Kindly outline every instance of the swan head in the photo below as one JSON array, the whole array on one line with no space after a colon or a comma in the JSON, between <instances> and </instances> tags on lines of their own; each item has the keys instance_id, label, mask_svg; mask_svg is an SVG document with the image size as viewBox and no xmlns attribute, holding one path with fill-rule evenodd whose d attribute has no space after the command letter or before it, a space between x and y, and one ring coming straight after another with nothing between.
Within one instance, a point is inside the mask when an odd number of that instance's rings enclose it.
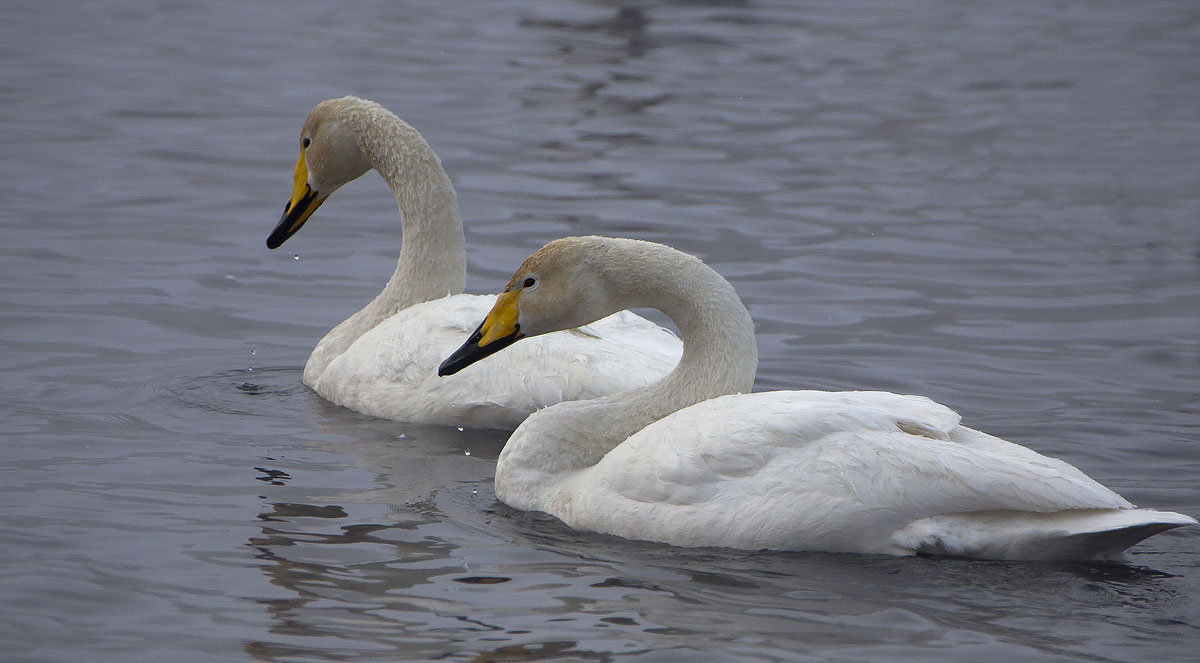
<instances>
[{"instance_id":1,"label":"swan head","mask_svg":"<svg viewBox=\"0 0 1200 663\"><path fill-rule=\"evenodd\" d=\"M350 96L321 102L309 113L300 135L300 153L294 172L292 193L281 218L267 240L268 249L276 248L298 231L315 210L337 189L365 173L372 167L360 147L354 121L354 110L371 103Z\"/></svg>"},{"instance_id":2,"label":"swan head","mask_svg":"<svg viewBox=\"0 0 1200 663\"><path fill-rule=\"evenodd\" d=\"M607 258L610 243L646 243L637 241L595 237L569 237L553 241L526 259L510 279L488 315L466 342L440 365L438 375L450 375L511 345L522 338L575 328L589 324L626 307L615 295L621 289L611 284L608 274L613 261Z\"/></svg>"}]
</instances>

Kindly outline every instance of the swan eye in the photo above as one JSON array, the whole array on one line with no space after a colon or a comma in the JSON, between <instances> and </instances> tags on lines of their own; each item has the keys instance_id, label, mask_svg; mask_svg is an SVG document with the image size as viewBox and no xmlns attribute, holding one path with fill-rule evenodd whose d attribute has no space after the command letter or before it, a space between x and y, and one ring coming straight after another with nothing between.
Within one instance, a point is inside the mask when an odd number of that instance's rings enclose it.
<instances>
[{"instance_id":1,"label":"swan eye","mask_svg":"<svg viewBox=\"0 0 1200 663\"><path fill-rule=\"evenodd\" d=\"M537 282L535 278L530 277L525 279L523 283L523 288L531 288L535 286Z\"/></svg>"},{"instance_id":2,"label":"swan eye","mask_svg":"<svg viewBox=\"0 0 1200 663\"><path fill-rule=\"evenodd\" d=\"M302 146L305 148L309 147L311 143L311 139L309 137L305 137L302 142Z\"/></svg>"}]
</instances>

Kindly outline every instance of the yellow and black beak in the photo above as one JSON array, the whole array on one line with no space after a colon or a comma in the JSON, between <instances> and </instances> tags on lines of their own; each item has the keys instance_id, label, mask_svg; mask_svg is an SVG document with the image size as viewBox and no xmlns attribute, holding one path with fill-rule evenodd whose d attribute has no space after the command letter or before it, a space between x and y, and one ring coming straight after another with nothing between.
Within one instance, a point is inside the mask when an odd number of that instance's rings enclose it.
<instances>
[{"instance_id":1,"label":"yellow and black beak","mask_svg":"<svg viewBox=\"0 0 1200 663\"><path fill-rule=\"evenodd\" d=\"M484 320L463 345L442 362L438 370L439 377L451 375L474 363L511 345L525 336L520 329L518 300L520 289L500 293L493 307Z\"/></svg>"},{"instance_id":2,"label":"yellow and black beak","mask_svg":"<svg viewBox=\"0 0 1200 663\"><path fill-rule=\"evenodd\" d=\"M321 196L307 184L308 175L305 154L305 148L301 148L300 155L295 170L293 188L290 200L285 207L282 217L267 239L266 243L269 249L275 249L284 243L287 239L298 231L309 217L324 201L328 196Z\"/></svg>"}]
</instances>

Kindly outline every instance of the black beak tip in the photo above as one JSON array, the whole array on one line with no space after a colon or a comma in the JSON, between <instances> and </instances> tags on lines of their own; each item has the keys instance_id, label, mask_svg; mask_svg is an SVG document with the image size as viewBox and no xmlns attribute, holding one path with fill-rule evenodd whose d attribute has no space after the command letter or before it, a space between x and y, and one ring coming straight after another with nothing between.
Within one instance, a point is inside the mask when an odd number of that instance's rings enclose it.
<instances>
[{"instance_id":1,"label":"black beak tip","mask_svg":"<svg viewBox=\"0 0 1200 663\"><path fill-rule=\"evenodd\" d=\"M266 242L268 249L274 249L280 246L303 226L308 217L325 198L317 198L317 193L308 187L304 196L294 205L289 201L285 203L283 213L278 223L267 238Z\"/></svg>"},{"instance_id":2,"label":"black beak tip","mask_svg":"<svg viewBox=\"0 0 1200 663\"><path fill-rule=\"evenodd\" d=\"M266 240L267 249L275 249L282 245L295 231L291 228L293 220L290 212L290 205L285 205L285 209L281 218Z\"/></svg>"},{"instance_id":3,"label":"black beak tip","mask_svg":"<svg viewBox=\"0 0 1200 663\"><path fill-rule=\"evenodd\" d=\"M481 324L470 336L464 344L457 349L439 365L438 376L443 377L455 374L478 359L482 349L478 344L482 337Z\"/></svg>"},{"instance_id":4,"label":"black beak tip","mask_svg":"<svg viewBox=\"0 0 1200 663\"><path fill-rule=\"evenodd\" d=\"M455 374L466 365L457 365L452 360L452 358L448 358L440 364L437 373L438 377L443 377Z\"/></svg>"},{"instance_id":5,"label":"black beak tip","mask_svg":"<svg viewBox=\"0 0 1200 663\"><path fill-rule=\"evenodd\" d=\"M482 336L481 332L478 328L468 339L468 340L439 365L438 372L439 377L444 377L456 373L464 368L501 350L511 345L524 336L518 327L513 333L508 336L498 339L483 347L478 344Z\"/></svg>"}]
</instances>

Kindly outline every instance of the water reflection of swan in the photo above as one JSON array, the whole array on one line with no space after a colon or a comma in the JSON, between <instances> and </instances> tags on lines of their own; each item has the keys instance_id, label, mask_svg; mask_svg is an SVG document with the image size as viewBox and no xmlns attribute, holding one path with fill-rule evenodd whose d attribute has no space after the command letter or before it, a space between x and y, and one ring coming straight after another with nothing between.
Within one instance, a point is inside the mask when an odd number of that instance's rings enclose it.
<instances>
[{"instance_id":1,"label":"water reflection of swan","mask_svg":"<svg viewBox=\"0 0 1200 663\"><path fill-rule=\"evenodd\" d=\"M396 270L385 288L372 302L333 329L319 342L306 363L303 382L331 401L366 414L412 422L512 429L533 410L564 400L591 398L648 384L669 372L681 353L678 339L656 325L629 312L621 312L590 325L589 330L549 336L522 354L447 381L436 378L436 365L489 309L490 297L462 294L466 263L463 232L453 187L434 152L416 130L374 102L348 97L321 102L310 114L302 130L291 199L266 245L274 249L292 236L335 189L373 169L380 173L395 195L402 218L403 242Z\"/></svg>"},{"instance_id":2,"label":"water reflection of swan","mask_svg":"<svg viewBox=\"0 0 1200 663\"><path fill-rule=\"evenodd\" d=\"M491 514L490 467L501 447L497 432L406 425L407 437L398 441L392 422L362 418L349 430L342 417L329 421L337 439L316 447L377 474L369 481L354 481L327 458L320 465L335 472L324 483L312 473L286 487L265 487L273 502L263 506L248 544L270 589L260 589L243 606L262 606L270 634L249 638L244 647L256 660L332 659L417 660L512 660L524 654L531 660L554 650L545 640L562 643L579 659L609 660L603 651L590 659L586 649L633 641L653 650L675 650L684 638L698 650L735 658L749 650L729 640L730 626L752 624L755 636L784 651L815 642L877 646L897 638L941 638L947 627L974 634L984 648L998 640L1044 651L1075 652L1059 638L1064 623L1081 633L1106 632L1094 614L1138 605L1136 621L1147 634L1170 640L1179 602L1168 575L1136 567L1086 564L1046 565L1017 572L1008 564L943 563L935 560L784 553L747 555L736 550L683 550L569 530L549 516L496 505L501 518ZM450 448L466 442L473 448L471 457ZM293 474L302 475L314 458L308 455ZM1058 629L1041 630L1028 624L1058 624ZM348 485L368 491L339 493ZM465 483L480 486L477 497Z\"/></svg>"},{"instance_id":3,"label":"water reflection of swan","mask_svg":"<svg viewBox=\"0 0 1200 663\"><path fill-rule=\"evenodd\" d=\"M441 366L449 374L521 339L585 324L625 307L657 307L678 325L686 347L676 370L658 383L613 396L557 405L532 414L511 436L499 458L495 478L496 496L514 508L550 512L571 526L633 538L682 545L897 554L927 553L1002 559L1111 558L1147 536L1196 521L1182 514L1138 508L1066 463L963 426L955 412L923 397L877 392L782 391L748 394L758 365L752 320L730 284L696 258L662 245L633 240L589 237L557 239L523 262L475 334Z\"/></svg>"}]
</instances>

